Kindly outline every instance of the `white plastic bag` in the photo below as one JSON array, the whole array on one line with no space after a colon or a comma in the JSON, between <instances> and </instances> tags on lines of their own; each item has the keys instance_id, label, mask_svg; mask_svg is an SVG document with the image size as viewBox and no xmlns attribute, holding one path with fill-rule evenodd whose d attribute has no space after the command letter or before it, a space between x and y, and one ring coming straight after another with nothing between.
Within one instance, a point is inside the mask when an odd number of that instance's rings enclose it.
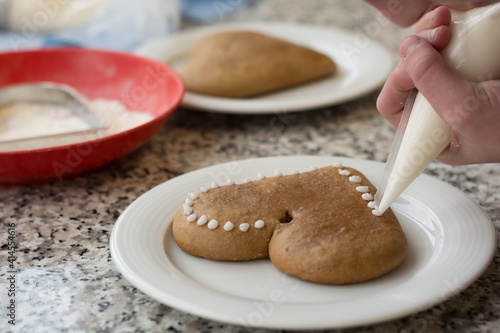
<instances>
[{"instance_id":1,"label":"white plastic bag","mask_svg":"<svg viewBox=\"0 0 500 333\"><path fill-rule=\"evenodd\" d=\"M14 50L50 46L68 45L130 51L150 40L173 33L179 28L180 12L178 0L9 0L0 0L7 1L7 15L6 26L7 30L0 34L0 49L7 49Z\"/></svg>"}]
</instances>

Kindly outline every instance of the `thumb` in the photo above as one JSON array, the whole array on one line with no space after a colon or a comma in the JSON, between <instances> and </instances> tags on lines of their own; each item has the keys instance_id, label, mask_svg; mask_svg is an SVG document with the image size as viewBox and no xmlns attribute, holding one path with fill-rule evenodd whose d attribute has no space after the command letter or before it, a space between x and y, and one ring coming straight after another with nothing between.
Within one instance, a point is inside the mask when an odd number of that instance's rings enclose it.
<instances>
[{"instance_id":1,"label":"thumb","mask_svg":"<svg viewBox=\"0 0 500 333\"><path fill-rule=\"evenodd\" d=\"M476 83L465 80L450 67L433 47L424 40L414 35L404 40L401 46L402 61L412 81L442 119L451 126L451 143L448 147L440 156L440 160L448 164L458 164L496 162L500 160L500 146L496 143L500 142L500 133L498 128L500 121L500 81L485 81Z\"/></svg>"},{"instance_id":2,"label":"thumb","mask_svg":"<svg viewBox=\"0 0 500 333\"><path fill-rule=\"evenodd\" d=\"M432 106L438 115L454 129L459 128L467 118L467 111L471 102L484 101L484 98L477 99L478 90L477 85L464 79L448 65L438 52L425 40L417 36L409 36L401 43L400 52L408 73L417 88Z\"/></svg>"}]
</instances>

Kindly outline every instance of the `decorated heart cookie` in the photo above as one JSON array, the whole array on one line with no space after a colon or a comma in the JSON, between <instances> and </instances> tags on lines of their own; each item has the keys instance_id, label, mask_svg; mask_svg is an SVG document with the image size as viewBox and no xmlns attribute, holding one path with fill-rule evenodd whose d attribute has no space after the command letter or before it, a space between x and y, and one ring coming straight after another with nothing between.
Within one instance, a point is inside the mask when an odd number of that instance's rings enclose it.
<instances>
[{"instance_id":1,"label":"decorated heart cookie","mask_svg":"<svg viewBox=\"0 0 500 333\"><path fill-rule=\"evenodd\" d=\"M380 217L372 213L374 186L357 170L339 165L335 165L302 173L287 175L276 174L268 177L259 174L257 180L236 184L203 188L197 193L190 193L173 220L173 235L178 245L185 251L193 255L216 260L241 261L269 258L278 269L290 275L309 281L332 284L346 284L364 281L378 277L395 269L405 258L407 250L406 238L394 213L389 209Z\"/></svg>"},{"instance_id":2,"label":"decorated heart cookie","mask_svg":"<svg viewBox=\"0 0 500 333\"><path fill-rule=\"evenodd\" d=\"M189 60L181 70L180 73L184 80L187 90L201 94L225 97L241 98L253 96L311 81L334 73L336 69L335 63L327 56L308 48L266 35L250 31L227 31L206 36L194 44L189 53Z\"/></svg>"}]
</instances>

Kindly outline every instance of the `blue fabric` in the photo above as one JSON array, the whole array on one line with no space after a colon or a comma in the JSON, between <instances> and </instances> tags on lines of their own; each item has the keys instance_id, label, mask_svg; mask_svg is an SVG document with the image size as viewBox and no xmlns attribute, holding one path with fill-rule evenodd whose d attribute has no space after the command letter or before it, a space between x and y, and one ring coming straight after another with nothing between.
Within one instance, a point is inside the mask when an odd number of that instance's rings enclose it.
<instances>
[{"instance_id":1,"label":"blue fabric","mask_svg":"<svg viewBox=\"0 0 500 333\"><path fill-rule=\"evenodd\" d=\"M248 6L252 0L181 0L181 9L182 17L188 19L205 24L224 20L236 10L241 7Z\"/></svg>"}]
</instances>

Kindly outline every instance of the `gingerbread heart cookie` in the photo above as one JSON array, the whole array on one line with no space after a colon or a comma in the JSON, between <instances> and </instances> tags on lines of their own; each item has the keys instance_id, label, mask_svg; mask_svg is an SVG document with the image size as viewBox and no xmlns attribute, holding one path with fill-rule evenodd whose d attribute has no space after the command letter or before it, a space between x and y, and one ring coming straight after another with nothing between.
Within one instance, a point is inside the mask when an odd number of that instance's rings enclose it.
<instances>
[{"instance_id":1,"label":"gingerbread heart cookie","mask_svg":"<svg viewBox=\"0 0 500 333\"><path fill-rule=\"evenodd\" d=\"M259 176L258 180L208 188L203 188L197 193L190 193L173 220L173 233L175 241L185 251L193 255L216 260L241 261L269 258L278 269L292 276L315 282L331 284L344 284L360 282L375 278L392 271L404 260L407 250L407 240L394 213L389 209L381 217L372 214L374 187L363 174L352 168L336 165L285 176L278 173L272 177Z\"/></svg>"},{"instance_id":2,"label":"gingerbread heart cookie","mask_svg":"<svg viewBox=\"0 0 500 333\"><path fill-rule=\"evenodd\" d=\"M306 47L290 43L280 39L250 31L229 31L213 34L203 38L193 45L189 53L189 60L180 72L184 80L187 90L198 93L207 95L238 98L255 96L261 94L311 81L334 73L336 69L335 63L327 56Z\"/></svg>"}]
</instances>

